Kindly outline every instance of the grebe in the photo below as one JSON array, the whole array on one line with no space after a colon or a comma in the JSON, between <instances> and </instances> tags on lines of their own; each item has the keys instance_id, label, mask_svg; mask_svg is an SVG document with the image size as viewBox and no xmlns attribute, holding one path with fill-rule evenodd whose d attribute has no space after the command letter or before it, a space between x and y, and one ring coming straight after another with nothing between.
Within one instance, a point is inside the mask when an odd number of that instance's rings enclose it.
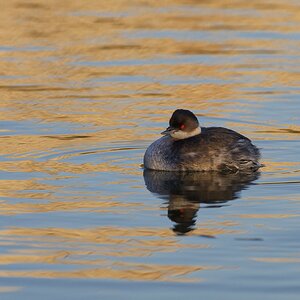
<instances>
[{"instance_id":1,"label":"grebe","mask_svg":"<svg viewBox=\"0 0 300 300\"><path fill-rule=\"evenodd\" d=\"M232 130L221 127L200 127L197 117L191 111L182 109L177 109L172 115L169 122L169 126L166 130L162 132L164 136L152 143L147 149L144 156L144 167L147 169L167 171L211 171L226 172L249 171L256 171L262 166L259 162L260 157L260 153L257 147L253 145L250 139Z\"/></svg>"}]
</instances>

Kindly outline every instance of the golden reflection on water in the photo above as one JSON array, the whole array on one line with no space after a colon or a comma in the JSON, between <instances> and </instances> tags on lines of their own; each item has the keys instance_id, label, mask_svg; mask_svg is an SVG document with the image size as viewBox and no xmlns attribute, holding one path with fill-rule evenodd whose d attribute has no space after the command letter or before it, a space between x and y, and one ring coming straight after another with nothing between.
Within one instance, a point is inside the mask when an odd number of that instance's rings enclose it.
<instances>
[{"instance_id":1,"label":"golden reflection on water","mask_svg":"<svg viewBox=\"0 0 300 300\"><path fill-rule=\"evenodd\" d=\"M196 1L190 0L144 1L52 0L48 2L14 0L5 2L5 9L0 10L0 65L1 121L18 125L1 129L0 153L6 158L0 161L0 169L11 176L0 181L0 216L20 216L26 218L22 226L12 224L0 228L1 246L11 246L7 253L0 253L1 277L62 278L100 278L155 281L178 281L201 280L202 271L223 269L223 265L168 263L136 263L134 259L193 249L212 249L210 241L201 239L193 244L179 239L169 228L101 226L83 229L52 227L33 228L26 216L43 214L49 217L58 212L98 213L101 220L101 213L126 214L159 209L136 199L126 203L118 198L118 187L121 183L134 184L135 179L117 178L121 175L141 177L140 164L143 150L130 156L129 151L144 149L149 142L158 137L175 107L186 107L197 112L201 121L202 113L219 125L220 119L225 119L225 125L261 141L291 141L299 139L299 125L267 117L260 121L256 120L256 113L271 107L277 96L287 94L286 88L298 88L300 80L299 70L280 66L285 63L284 55L294 55L293 64L299 64L300 41L291 36L300 32L300 11L296 1L254 1L236 0ZM192 231L185 233L190 237L216 237L244 234L245 230L237 229L244 219L287 219L300 217L297 213L244 213L202 223ZM69 191L62 180L86 175L91 177L96 174L112 174L109 183L99 182L99 186L113 186L111 194ZM264 171L289 178L292 172L300 172L300 161L283 159L279 162L268 158ZM252 259L261 262L298 262L297 258L257 258ZM21 286L1 286L0 293L19 291ZM251 196L250 199L277 200L280 196ZM30 270L8 267L28 264ZM95 159L83 161L83 155L96 155ZM174 197L173 202L181 209L182 200ZM75 269L61 270L61 265L71 265ZM11 178L15 172L28 178ZM276 33L279 37L267 38L268 33ZM219 38L210 38L212 33L220 33ZM52 182L42 183L43 175ZM232 115L239 115L239 120L231 120ZM200 208L197 202L192 208L196 211ZM244 37L245 33L253 33L251 38ZM195 38L197 32L205 35ZM123 261L129 257L134 261Z\"/></svg>"},{"instance_id":2,"label":"golden reflection on water","mask_svg":"<svg viewBox=\"0 0 300 300\"><path fill-rule=\"evenodd\" d=\"M178 106L183 105L198 109L216 106L225 106L230 103L210 103L215 99L229 100L238 98L241 94L238 88L249 87L254 83L231 83L221 84L205 83L189 85L185 84L171 85L158 83L159 79L169 76L204 76L222 80L239 76L255 76L255 73L266 80L254 85L266 87L278 83L298 86L299 72L239 69L238 65L225 68L218 65L196 65L189 63L174 65L155 64L144 67L128 63L120 66L87 66L69 64L78 60L113 61L148 58L158 53L162 55L183 54L226 54L230 56L245 52L257 51L263 53L282 48L282 42L275 39L239 39L228 42L184 41L168 38L145 38L128 40L120 34L124 29L130 33L143 28L147 29L190 30L214 30L230 28L253 30L269 30L272 23L272 30L285 33L299 31L299 13L291 1L279 1L270 5L263 5L258 1L250 5L243 1L235 1L234 9L253 9L253 13L246 14L216 14L208 11L212 8L221 8L232 5L230 1L218 1L201 3L201 7L208 10L200 16L187 15L179 10L172 9L172 5L180 5L182 1L168 1L163 4L157 4L153 1L146 1L142 6L144 14L133 13L138 2L114 1L107 4L91 1L87 3L78 0L71 3L52 1L46 4L10 1L1 13L1 44L5 45L9 41L13 40L14 49L2 52L1 69L4 75L8 77L1 86L1 107L6 109L5 119L16 120L30 120L37 119L43 122L59 121L108 126L120 126L124 121L124 110L115 107L125 108L129 120L135 115L142 116L146 107L151 113L159 104L161 115L156 120L165 121L170 112L169 103L175 100ZM92 83L92 79L113 79L114 76L148 76L154 79L147 82L130 82L109 84L109 81L97 85ZM139 137L138 128L134 128L131 134L123 128L110 133L104 128L107 134L98 138L98 142L114 138L118 141L121 137L130 140ZM56 141L44 140L40 137L32 137L26 136L26 140L36 138L41 147L45 143L48 148L57 147ZM143 99L148 94L152 97L165 95L168 99L157 99L155 107ZM133 105L120 101L116 104L106 99L111 97L130 98ZM25 45L44 45L45 49L27 50ZM8 146L20 148L21 142L7 141ZM168 7L171 4L171 9L157 14L157 7ZM88 106L80 99L85 97L98 101L90 101ZM70 113L79 107L80 114ZM264 12L262 16L254 12ZM190 1L194 6L199 3ZM107 15L116 15L116 17L107 17ZM133 120L132 125L139 125ZM125 16L119 16L126 11ZM255 94L250 97L255 100ZM60 99L54 103L53 99ZM101 37L99 42L96 37ZM285 14L280 13L283 9Z\"/></svg>"},{"instance_id":3,"label":"golden reflection on water","mask_svg":"<svg viewBox=\"0 0 300 300\"><path fill-rule=\"evenodd\" d=\"M13 292L21 291L22 289L22 287L14 286L1 286L0 289L0 293L4 293Z\"/></svg>"},{"instance_id":4,"label":"golden reflection on water","mask_svg":"<svg viewBox=\"0 0 300 300\"><path fill-rule=\"evenodd\" d=\"M196 271L207 270L216 270L216 267L197 267L175 266L165 266L161 265L147 265L129 266L123 265L128 269L124 270L115 270L111 268L96 268L79 270L69 271L45 271L31 270L30 273L25 271L0 271L0 277L7 277L52 278L64 278L107 279L118 279L140 281L160 281L183 282L199 282L200 279L195 280L191 279L183 279L179 278Z\"/></svg>"},{"instance_id":5,"label":"golden reflection on water","mask_svg":"<svg viewBox=\"0 0 300 300\"><path fill-rule=\"evenodd\" d=\"M112 208L116 208L120 209L125 208L136 207L142 204L136 203L125 203L114 201L108 199L105 201L89 201L85 199L82 201L76 201L78 202L70 201L65 202L59 201L51 201L51 203L21 203L13 204L1 203L0 210L0 215L2 214L9 215L14 214L35 213L58 211L76 211L80 210L83 211L104 212L108 211ZM24 194L23 192L22 197L25 196L32 199L47 199L47 196L35 193L36 194ZM17 198L22 196L21 195L15 194L8 196L13 197ZM119 212L114 211L115 214Z\"/></svg>"},{"instance_id":6,"label":"golden reflection on water","mask_svg":"<svg viewBox=\"0 0 300 300\"><path fill-rule=\"evenodd\" d=\"M27 172L40 172L52 175L59 174L63 172L78 174L85 174L93 172L116 172L120 173L124 172L124 168L112 163L117 161L112 160L109 162L105 162L97 164L86 163L80 164L68 163L57 161L57 159L50 159L50 160L43 162L30 161L6 162L1 162L0 165L2 170L12 171ZM133 174L136 174L137 172L132 171ZM60 159L64 159L61 156Z\"/></svg>"},{"instance_id":7,"label":"golden reflection on water","mask_svg":"<svg viewBox=\"0 0 300 300\"><path fill-rule=\"evenodd\" d=\"M103 227L102 228L76 229L54 228L43 229L25 228L14 228L0 231L1 241L13 241L20 246L25 242L30 244L32 248L15 250L8 255L1 255L0 264L4 265L17 264L30 264L73 265L76 270L68 271L33 270L27 271L12 271L1 268L0 277L66 278L107 278L137 280L184 281L197 280L192 278L188 279L186 275L201 271L218 269L222 266L196 265L192 266L186 265L172 265L123 262L117 259L124 257L146 257L158 252L174 252L184 248L208 248L208 244L185 245L177 242L168 229L154 228L139 228L133 229L129 228ZM208 228L198 229L198 234L228 234L234 231L224 229L217 232ZM63 245L64 250L55 250L59 245ZM82 270L78 269L81 265L88 267ZM147 237L152 239L142 240ZM47 249L38 249L42 247Z\"/></svg>"},{"instance_id":8,"label":"golden reflection on water","mask_svg":"<svg viewBox=\"0 0 300 300\"><path fill-rule=\"evenodd\" d=\"M243 214L238 216L239 218L243 218L260 219L279 219L292 218L299 217L300 215L300 214Z\"/></svg>"},{"instance_id":9,"label":"golden reflection on water","mask_svg":"<svg viewBox=\"0 0 300 300\"><path fill-rule=\"evenodd\" d=\"M267 258L253 258L254 261L262 262L273 263L300 263L300 258L289 258L285 257L271 258L265 257Z\"/></svg>"}]
</instances>

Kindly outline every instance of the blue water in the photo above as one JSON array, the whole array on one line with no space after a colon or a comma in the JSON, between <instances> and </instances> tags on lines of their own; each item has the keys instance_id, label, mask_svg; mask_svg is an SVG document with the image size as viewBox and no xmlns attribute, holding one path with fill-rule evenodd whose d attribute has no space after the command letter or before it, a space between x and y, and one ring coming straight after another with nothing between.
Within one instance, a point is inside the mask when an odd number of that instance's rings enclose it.
<instances>
[{"instance_id":1,"label":"blue water","mask_svg":"<svg viewBox=\"0 0 300 300\"><path fill-rule=\"evenodd\" d=\"M181 1L131 3L120 1L83 3L82 1L40 3L12 0L1 13L0 64L1 116L0 201L0 299L154 299L173 299L198 297L232 299L299 299L300 227L300 170L299 151L300 145L299 90L299 5L297 1L269 1L249 2L240 0L233 4L222 0L213 2ZM177 108L186 108L195 112L203 126L225 126L248 136L261 150L264 169L251 177L204 174L182 176L177 174L145 173L142 166L144 150L167 127L171 113Z\"/></svg>"}]
</instances>

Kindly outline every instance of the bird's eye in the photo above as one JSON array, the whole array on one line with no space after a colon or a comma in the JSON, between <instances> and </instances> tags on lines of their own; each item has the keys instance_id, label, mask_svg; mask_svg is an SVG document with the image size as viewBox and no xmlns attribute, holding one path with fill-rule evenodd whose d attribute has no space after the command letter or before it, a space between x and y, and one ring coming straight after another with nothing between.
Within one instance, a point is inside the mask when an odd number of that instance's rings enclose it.
<instances>
[{"instance_id":1,"label":"bird's eye","mask_svg":"<svg viewBox=\"0 0 300 300\"><path fill-rule=\"evenodd\" d=\"M184 129L185 127L185 125L183 123L181 126L180 124L180 129Z\"/></svg>"}]
</instances>

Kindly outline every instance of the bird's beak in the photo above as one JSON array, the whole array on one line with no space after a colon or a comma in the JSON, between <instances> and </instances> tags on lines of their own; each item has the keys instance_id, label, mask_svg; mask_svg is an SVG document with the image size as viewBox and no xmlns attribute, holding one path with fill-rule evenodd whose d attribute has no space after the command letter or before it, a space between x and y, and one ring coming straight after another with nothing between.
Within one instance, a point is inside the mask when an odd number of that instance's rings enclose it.
<instances>
[{"instance_id":1,"label":"bird's beak","mask_svg":"<svg viewBox=\"0 0 300 300\"><path fill-rule=\"evenodd\" d=\"M175 130L176 129L172 127L168 127L165 131L161 132L162 135L171 135Z\"/></svg>"}]
</instances>

